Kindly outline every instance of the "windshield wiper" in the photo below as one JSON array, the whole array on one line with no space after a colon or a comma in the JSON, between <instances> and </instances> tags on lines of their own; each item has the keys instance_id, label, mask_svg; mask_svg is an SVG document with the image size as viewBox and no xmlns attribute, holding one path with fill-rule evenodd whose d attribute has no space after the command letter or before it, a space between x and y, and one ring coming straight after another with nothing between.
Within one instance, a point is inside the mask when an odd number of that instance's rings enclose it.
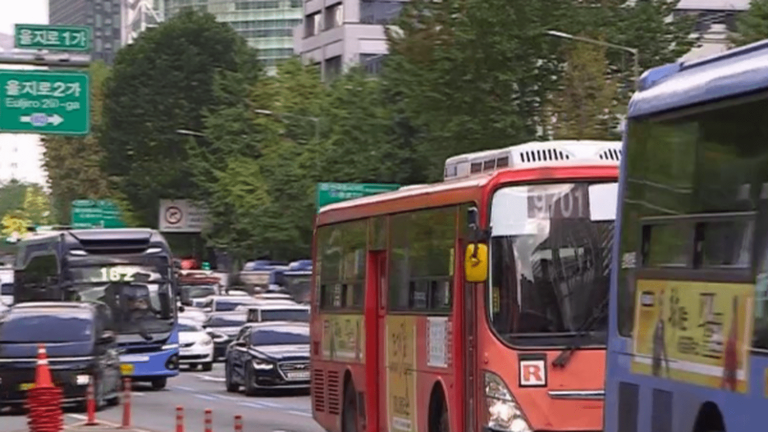
<instances>
[{"instance_id":1,"label":"windshield wiper","mask_svg":"<svg viewBox=\"0 0 768 432\"><path fill-rule=\"evenodd\" d=\"M605 300L594 310L593 314L584 321L576 330L572 343L567 346L552 362L552 366L560 368L565 367L572 356L573 352L582 346L582 339L588 335L592 330L595 323L606 315L608 311L609 297L606 296Z\"/></svg>"}]
</instances>

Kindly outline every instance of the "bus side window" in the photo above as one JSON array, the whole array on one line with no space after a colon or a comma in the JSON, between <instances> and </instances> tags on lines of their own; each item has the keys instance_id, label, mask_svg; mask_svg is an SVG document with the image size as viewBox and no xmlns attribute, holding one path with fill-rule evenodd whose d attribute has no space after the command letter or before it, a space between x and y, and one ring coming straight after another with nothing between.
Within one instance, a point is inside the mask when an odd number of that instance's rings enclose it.
<instances>
[{"instance_id":1,"label":"bus side window","mask_svg":"<svg viewBox=\"0 0 768 432\"><path fill-rule=\"evenodd\" d=\"M755 296L754 328L753 347L761 349L768 350L768 251L764 251L762 260L757 270Z\"/></svg>"},{"instance_id":2,"label":"bus side window","mask_svg":"<svg viewBox=\"0 0 768 432\"><path fill-rule=\"evenodd\" d=\"M20 289L18 295L21 300L46 300L49 284L56 282L58 275L58 265L56 255L39 255L32 258L27 264L22 272L21 282L19 285Z\"/></svg>"}]
</instances>

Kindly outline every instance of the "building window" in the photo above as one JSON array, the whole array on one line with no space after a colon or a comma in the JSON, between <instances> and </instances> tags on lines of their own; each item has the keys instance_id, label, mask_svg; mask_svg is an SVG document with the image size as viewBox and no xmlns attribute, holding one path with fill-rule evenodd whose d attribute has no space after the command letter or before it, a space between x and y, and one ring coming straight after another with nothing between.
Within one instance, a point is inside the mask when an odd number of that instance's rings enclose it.
<instances>
[{"instance_id":1,"label":"building window","mask_svg":"<svg viewBox=\"0 0 768 432\"><path fill-rule=\"evenodd\" d=\"M301 0L290 0L290 7L293 8L300 8L302 7L302 3Z\"/></svg>"},{"instance_id":2,"label":"building window","mask_svg":"<svg viewBox=\"0 0 768 432\"><path fill-rule=\"evenodd\" d=\"M264 1L241 1L235 3L235 10L245 10L268 9L278 9L280 6L280 2L277 0L268 0Z\"/></svg>"},{"instance_id":3,"label":"building window","mask_svg":"<svg viewBox=\"0 0 768 432\"><path fill-rule=\"evenodd\" d=\"M305 25L305 37L310 37L319 34L322 29L322 25L321 18L322 16L320 12L306 16Z\"/></svg>"},{"instance_id":4,"label":"building window","mask_svg":"<svg viewBox=\"0 0 768 432\"><path fill-rule=\"evenodd\" d=\"M95 27L100 28L102 27L102 16L99 14L98 13L95 17Z\"/></svg>"},{"instance_id":5,"label":"building window","mask_svg":"<svg viewBox=\"0 0 768 432\"><path fill-rule=\"evenodd\" d=\"M364 70L369 74L374 75L378 75L381 73L386 55L384 54L360 54L360 62Z\"/></svg>"},{"instance_id":6,"label":"building window","mask_svg":"<svg viewBox=\"0 0 768 432\"><path fill-rule=\"evenodd\" d=\"M343 3L339 3L326 8L325 13L325 31L332 28L339 27L343 24Z\"/></svg>"},{"instance_id":7,"label":"building window","mask_svg":"<svg viewBox=\"0 0 768 432\"><path fill-rule=\"evenodd\" d=\"M389 24L397 19L403 7L404 3L400 1L388 0L361 0L360 5L360 22L367 24L377 24L384 25Z\"/></svg>"},{"instance_id":8,"label":"building window","mask_svg":"<svg viewBox=\"0 0 768 432\"><path fill-rule=\"evenodd\" d=\"M325 61L325 80L328 81L332 80L341 75L342 71L342 60L341 56L337 56L330 58Z\"/></svg>"}]
</instances>

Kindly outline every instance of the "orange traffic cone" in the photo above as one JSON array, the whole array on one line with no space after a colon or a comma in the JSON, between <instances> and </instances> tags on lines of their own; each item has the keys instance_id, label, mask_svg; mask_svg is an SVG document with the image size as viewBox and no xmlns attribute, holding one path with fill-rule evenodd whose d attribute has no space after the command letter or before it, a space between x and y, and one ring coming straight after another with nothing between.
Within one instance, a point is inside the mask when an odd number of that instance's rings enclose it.
<instances>
[{"instance_id":1,"label":"orange traffic cone","mask_svg":"<svg viewBox=\"0 0 768 432\"><path fill-rule=\"evenodd\" d=\"M35 388L47 388L54 387L52 380L47 354L44 344L39 344L38 347L36 373Z\"/></svg>"}]
</instances>

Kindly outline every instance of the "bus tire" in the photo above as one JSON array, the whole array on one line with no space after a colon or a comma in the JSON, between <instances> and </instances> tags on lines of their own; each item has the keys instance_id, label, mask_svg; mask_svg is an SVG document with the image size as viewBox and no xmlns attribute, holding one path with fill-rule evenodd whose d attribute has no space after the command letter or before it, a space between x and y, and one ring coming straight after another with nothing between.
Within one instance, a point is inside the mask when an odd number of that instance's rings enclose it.
<instances>
[{"instance_id":1,"label":"bus tire","mask_svg":"<svg viewBox=\"0 0 768 432\"><path fill-rule=\"evenodd\" d=\"M158 378L152 379L151 384L152 389L156 391L157 391L161 390L165 388L167 384L167 378L163 377L162 378Z\"/></svg>"},{"instance_id":2,"label":"bus tire","mask_svg":"<svg viewBox=\"0 0 768 432\"><path fill-rule=\"evenodd\" d=\"M429 410L429 432L450 432L450 423L446 400L441 386L438 383L434 388L430 397Z\"/></svg>"},{"instance_id":3,"label":"bus tire","mask_svg":"<svg viewBox=\"0 0 768 432\"><path fill-rule=\"evenodd\" d=\"M350 378L345 386L342 413L342 432L358 432L358 426L357 422L358 416L356 390L351 379Z\"/></svg>"}]
</instances>

